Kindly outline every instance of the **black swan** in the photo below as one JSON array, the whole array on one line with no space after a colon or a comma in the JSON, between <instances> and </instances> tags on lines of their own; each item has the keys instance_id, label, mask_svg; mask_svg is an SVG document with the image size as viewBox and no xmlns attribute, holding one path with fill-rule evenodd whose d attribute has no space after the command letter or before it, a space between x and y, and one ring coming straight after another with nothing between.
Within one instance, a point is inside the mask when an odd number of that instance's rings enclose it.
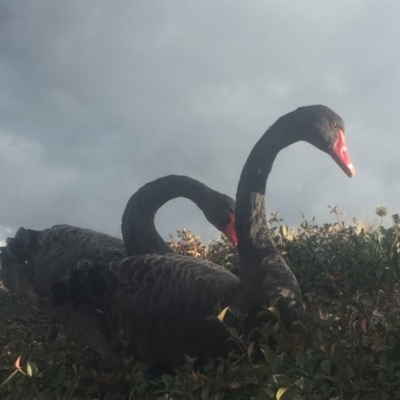
<instances>
[{"instance_id":1,"label":"black swan","mask_svg":"<svg viewBox=\"0 0 400 400\"><path fill-rule=\"evenodd\" d=\"M104 335L110 333L111 327L107 326L103 318L91 305L85 304L73 308L67 305L55 306L48 302L53 284L63 279L70 265L86 265L82 260L103 264L126 257L125 247L122 240L88 229L84 229L66 225L57 225L41 231L20 228L14 238L8 238L6 246L1 248L0 259L1 266L0 279L7 288L29 302L40 303L55 321L64 326L68 332L80 339L82 343L90 346L98 352L108 365L114 368L120 368L121 360L110 347ZM134 194L129 201L125 210L123 227L126 239L130 241L130 245L127 249L129 255L147 252L150 248L156 254L174 253L157 233L154 226L154 217L158 208L171 199L178 197L187 197L196 203L203 212L207 220L226 235L233 245L237 244L234 223L234 200L227 196L211 189L190 177L170 175L156 180L145 185ZM49 335L54 338L58 331L53 329Z\"/></svg>"},{"instance_id":2,"label":"black swan","mask_svg":"<svg viewBox=\"0 0 400 400\"><path fill-rule=\"evenodd\" d=\"M20 228L14 238L9 238L5 247L1 248L0 261L3 266L1 277L5 286L19 288L22 296L33 301L37 295L41 297L49 296L52 285L63 278L68 268L82 260L86 260L96 263L106 263L129 256L148 253L161 254L173 253L172 249L166 244L156 230L154 224L155 214L160 207L170 200L179 197L184 197L193 201L203 212L207 220L227 236L231 243L236 246L237 242L234 225L234 213L235 201L228 196L213 190L196 180L185 176L170 175L155 180L143 186L130 198L124 211L122 227L124 242L117 238L91 230L67 225L56 225L42 231ZM19 262L19 267L12 268L12 259ZM34 291L26 289L29 282L33 285ZM25 271L28 275L29 279L21 274Z\"/></svg>"},{"instance_id":3,"label":"black swan","mask_svg":"<svg viewBox=\"0 0 400 400\"><path fill-rule=\"evenodd\" d=\"M195 203L203 212L206 219L227 237L235 247L237 243L234 221L234 215L235 201L228 196L213 190L194 179L184 176L170 175L151 182L145 185L130 198L123 214L121 229L127 255L150 254L164 254L173 253L172 249L168 246L157 232L154 225L155 214L160 207L170 200L179 197L187 198Z\"/></svg>"},{"instance_id":4,"label":"black swan","mask_svg":"<svg viewBox=\"0 0 400 400\"><path fill-rule=\"evenodd\" d=\"M212 263L178 255L148 255L134 256L102 266L97 265L81 270L77 268L70 270L69 277L55 289L54 302L60 304L72 302L76 306L84 304L93 304L104 311L107 318L115 320L133 342L140 359L147 363L153 371L170 372L184 362L184 354L194 357L225 355L231 347L226 341L227 336L225 328L219 321L207 319L217 304L222 308L231 306L246 314L249 321L255 322L255 316L264 304L274 303L280 312L280 319L285 327L289 327L302 308L301 292L296 278L275 247L267 227L264 195L268 176L275 158L280 150L300 140L309 142L332 157L349 177L356 173L346 148L343 120L327 107L319 105L300 108L280 118L270 127L253 148L244 166L238 186L235 213L240 269L240 278Z\"/></svg>"}]
</instances>

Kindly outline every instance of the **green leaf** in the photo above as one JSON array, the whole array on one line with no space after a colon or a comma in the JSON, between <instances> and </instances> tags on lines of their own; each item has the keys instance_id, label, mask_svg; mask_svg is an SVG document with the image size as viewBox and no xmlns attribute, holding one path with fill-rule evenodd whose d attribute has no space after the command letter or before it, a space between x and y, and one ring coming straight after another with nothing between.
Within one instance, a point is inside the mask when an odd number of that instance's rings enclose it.
<instances>
[{"instance_id":1,"label":"green leaf","mask_svg":"<svg viewBox=\"0 0 400 400\"><path fill-rule=\"evenodd\" d=\"M249 358L250 358L253 352L253 347L254 349L255 342L251 342L247 349L247 354Z\"/></svg>"},{"instance_id":2,"label":"green leaf","mask_svg":"<svg viewBox=\"0 0 400 400\"><path fill-rule=\"evenodd\" d=\"M210 386L209 385L205 386L202 390L201 395L201 399L204 400L208 398L210 393Z\"/></svg>"},{"instance_id":3,"label":"green leaf","mask_svg":"<svg viewBox=\"0 0 400 400\"><path fill-rule=\"evenodd\" d=\"M278 386L282 386L287 385L290 381L289 377L285 374L276 374L278 375L274 375L274 379L276 383Z\"/></svg>"},{"instance_id":4,"label":"green leaf","mask_svg":"<svg viewBox=\"0 0 400 400\"><path fill-rule=\"evenodd\" d=\"M224 371L224 364L222 363L220 363L217 369L217 373L218 375L222 375Z\"/></svg>"},{"instance_id":5,"label":"green leaf","mask_svg":"<svg viewBox=\"0 0 400 400\"><path fill-rule=\"evenodd\" d=\"M301 389L303 392L308 393L311 391L312 385L310 381L306 378L304 377L302 377L295 382L295 386Z\"/></svg>"},{"instance_id":6,"label":"green leaf","mask_svg":"<svg viewBox=\"0 0 400 400\"><path fill-rule=\"evenodd\" d=\"M277 356L274 360L271 365L271 369L274 374L277 374L280 370L284 362L284 360L282 356Z\"/></svg>"},{"instance_id":7,"label":"green leaf","mask_svg":"<svg viewBox=\"0 0 400 400\"><path fill-rule=\"evenodd\" d=\"M320 366L321 370L322 371L326 374L330 374L331 370L331 361L329 360L326 360L322 361Z\"/></svg>"},{"instance_id":8,"label":"green leaf","mask_svg":"<svg viewBox=\"0 0 400 400\"><path fill-rule=\"evenodd\" d=\"M38 371L37 365L33 363L28 361L27 364L26 369L28 376L32 377L37 375Z\"/></svg>"},{"instance_id":9,"label":"green leaf","mask_svg":"<svg viewBox=\"0 0 400 400\"><path fill-rule=\"evenodd\" d=\"M306 366L308 363L308 359L307 354L303 351L299 351L295 356L297 364L302 367Z\"/></svg>"},{"instance_id":10,"label":"green leaf","mask_svg":"<svg viewBox=\"0 0 400 400\"><path fill-rule=\"evenodd\" d=\"M237 329L236 329L232 327L230 327L226 328L226 329L233 338L238 339L240 338Z\"/></svg>"}]
</instances>

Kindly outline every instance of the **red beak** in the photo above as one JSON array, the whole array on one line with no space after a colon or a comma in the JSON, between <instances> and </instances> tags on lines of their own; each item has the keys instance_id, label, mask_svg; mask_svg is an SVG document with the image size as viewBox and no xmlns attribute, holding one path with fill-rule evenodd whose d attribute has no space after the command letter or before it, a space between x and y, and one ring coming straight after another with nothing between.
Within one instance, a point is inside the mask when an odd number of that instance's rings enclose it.
<instances>
[{"instance_id":1,"label":"red beak","mask_svg":"<svg viewBox=\"0 0 400 400\"><path fill-rule=\"evenodd\" d=\"M226 228L222 230L222 231L235 248L236 246L237 248L237 239L235 227L235 218L234 214L231 214L231 218L229 223L226 227Z\"/></svg>"},{"instance_id":2,"label":"red beak","mask_svg":"<svg viewBox=\"0 0 400 400\"><path fill-rule=\"evenodd\" d=\"M337 139L335 143L334 143L329 151L329 153L331 156L341 168L349 177L354 177L356 170L351 162L349 154L347 150L345 138L343 131L337 128L336 130L337 134Z\"/></svg>"}]
</instances>

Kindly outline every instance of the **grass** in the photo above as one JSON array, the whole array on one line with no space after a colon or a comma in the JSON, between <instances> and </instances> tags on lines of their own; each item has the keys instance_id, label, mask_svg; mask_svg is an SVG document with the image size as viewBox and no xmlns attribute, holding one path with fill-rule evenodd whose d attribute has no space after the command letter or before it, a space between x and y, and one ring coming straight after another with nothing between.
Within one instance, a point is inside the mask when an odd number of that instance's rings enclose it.
<instances>
[{"instance_id":1,"label":"grass","mask_svg":"<svg viewBox=\"0 0 400 400\"><path fill-rule=\"evenodd\" d=\"M312 221L305 220L295 229L288 228L276 213L272 214L270 222L276 244L294 271L302 288L306 309L300 320L295 323L291 332L283 332L278 323L271 322L260 330L261 338L256 344L251 337L244 338L231 329L231 338L237 345L237 350L225 360L213 360L202 373L193 372L191 359L175 377L165 375L157 381L150 382L144 379L144 365L127 358L125 373L117 375L108 370L93 352L80 346L62 333L52 345L46 338L51 322L39 310L0 288L0 399L26 399L248 399L311 400L336 399L351 400L400 399L400 220L397 214L393 216L391 226L385 227L381 223L374 226L366 226L356 220L344 225L337 208L331 208L337 219L336 223L319 226ZM214 261L237 273L237 255L224 239L206 247L195 237L183 229L171 243L175 251ZM277 345L269 346L271 336ZM380 219L387 218L380 208ZM273 306L264 312L274 312Z\"/></svg>"}]
</instances>

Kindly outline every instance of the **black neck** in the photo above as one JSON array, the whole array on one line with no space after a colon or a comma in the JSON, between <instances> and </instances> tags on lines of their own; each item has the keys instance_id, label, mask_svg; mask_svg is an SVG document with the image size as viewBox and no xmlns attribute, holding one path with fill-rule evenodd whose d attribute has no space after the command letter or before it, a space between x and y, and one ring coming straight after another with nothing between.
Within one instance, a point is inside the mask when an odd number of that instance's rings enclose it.
<instances>
[{"instance_id":1,"label":"black neck","mask_svg":"<svg viewBox=\"0 0 400 400\"><path fill-rule=\"evenodd\" d=\"M289 132L282 132L281 118L275 124L270 127L253 148L244 166L238 186L236 201L235 223L238 241L238 250L242 268L241 273L242 284L246 284L246 279L262 279L268 267L263 261L266 257L271 260L276 257L280 259L268 229L265 206L265 199L266 183L274 161L279 151L298 140Z\"/></svg>"},{"instance_id":2,"label":"black neck","mask_svg":"<svg viewBox=\"0 0 400 400\"><path fill-rule=\"evenodd\" d=\"M160 207L170 200L179 197L187 198L193 201L198 207L202 209L208 189L205 185L195 180L185 176L170 175L151 182L147 184L140 189L130 198L125 209L122 220L122 234L128 256L139 254L164 254L173 253L173 250L168 246L157 232L154 223L155 214Z\"/></svg>"}]
</instances>

